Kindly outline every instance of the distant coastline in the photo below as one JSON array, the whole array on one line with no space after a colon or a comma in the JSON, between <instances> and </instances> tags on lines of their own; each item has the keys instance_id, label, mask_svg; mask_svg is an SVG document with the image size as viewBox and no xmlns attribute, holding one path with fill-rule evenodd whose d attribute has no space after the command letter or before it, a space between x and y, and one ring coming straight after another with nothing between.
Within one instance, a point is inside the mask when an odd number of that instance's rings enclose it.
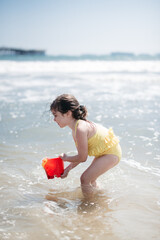
<instances>
[{"instance_id":1,"label":"distant coastline","mask_svg":"<svg viewBox=\"0 0 160 240\"><path fill-rule=\"evenodd\" d=\"M18 48L17 48L0 47L0 60L38 60L38 59L46 61L48 60L57 61L78 61L89 60L96 61L119 60L160 60L160 53L159 53L152 55L146 53L136 54L128 52L113 52L109 54L100 55L94 54L71 55L46 55L46 54L45 50L35 50L33 49L29 50Z\"/></svg>"},{"instance_id":2,"label":"distant coastline","mask_svg":"<svg viewBox=\"0 0 160 240\"><path fill-rule=\"evenodd\" d=\"M135 55L134 53L120 52L112 52L112 53L104 55L86 54L76 56L72 55L55 55L49 56L47 57L53 60L71 60L69 61L76 60L74 61L83 60L91 60L95 61L97 60L101 61L114 60L160 60L160 55L159 53L154 55L146 54L141 54Z\"/></svg>"}]
</instances>

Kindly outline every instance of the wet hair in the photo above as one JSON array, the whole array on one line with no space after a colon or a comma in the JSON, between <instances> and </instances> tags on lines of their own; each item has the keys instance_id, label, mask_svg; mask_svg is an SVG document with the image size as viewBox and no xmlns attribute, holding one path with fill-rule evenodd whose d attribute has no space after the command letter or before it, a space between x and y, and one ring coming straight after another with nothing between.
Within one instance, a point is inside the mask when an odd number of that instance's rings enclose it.
<instances>
[{"instance_id":1,"label":"wet hair","mask_svg":"<svg viewBox=\"0 0 160 240\"><path fill-rule=\"evenodd\" d=\"M78 101L73 95L67 94L63 94L59 96L51 103L50 107L50 111L52 111L52 110L61 112L63 114L69 112L67 111L71 111L72 113L72 117L78 120L78 119L85 120L86 122L87 111L86 107L82 105L80 105Z\"/></svg>"}]
</instances>

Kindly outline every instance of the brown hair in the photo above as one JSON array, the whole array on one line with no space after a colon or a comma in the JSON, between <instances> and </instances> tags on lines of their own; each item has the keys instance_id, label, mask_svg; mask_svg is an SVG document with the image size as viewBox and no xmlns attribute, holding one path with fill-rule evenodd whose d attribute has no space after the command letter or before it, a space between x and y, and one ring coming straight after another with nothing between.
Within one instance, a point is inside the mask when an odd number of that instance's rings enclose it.
<instances>
[{"instance_id":1,"label":"brown hair","mask_svg":"<svg viewBox=\"0 0 160 240\"><path fill-rule=\"evenodd\" d=\"M87 112L87 110L85 106L79 104L78 100L72 95L68 94L63 94L59 96L51 103L50 108L51 112L53 110L61 112L62 114L66 113L70 110L72 113L73 118L78 119L86 120Z\"/></svg>"}]
</instances>

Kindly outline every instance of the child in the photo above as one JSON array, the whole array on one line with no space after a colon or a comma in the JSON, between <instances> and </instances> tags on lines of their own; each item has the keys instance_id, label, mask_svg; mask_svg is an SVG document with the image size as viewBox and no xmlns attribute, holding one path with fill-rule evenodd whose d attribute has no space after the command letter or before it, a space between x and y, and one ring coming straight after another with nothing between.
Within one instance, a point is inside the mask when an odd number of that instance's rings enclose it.
<instances>
[{"instance_id":1,"label":"child","mask_svg":"<svg viewBox=\"0 0 160 240\"><path fill-rule=\"evenodd\" d=\"M78 104L80 103L77 100L74 96L68 94L64 94L57 97L53 102L50 107L50 109L54 116L54 121L62 128L67 126L71 128L73 138L75 142L77 149L77 155L73 156L69 156L64 153L59 156L65 161L70 162L69 166L65 168L64 172L61 178L67 177L69 171L75 167L80 163L86 161L88 156L95 156L91 164L85 171L80 178L81 182L81 186L84 196L88 196L92 195L94 187L96 187L96 179L111 168L118 164L121 158L121 150L118 138L114 134L112 128L107 129L86 119L87 111L86 107Z\"/></svg>"}]
</instances>

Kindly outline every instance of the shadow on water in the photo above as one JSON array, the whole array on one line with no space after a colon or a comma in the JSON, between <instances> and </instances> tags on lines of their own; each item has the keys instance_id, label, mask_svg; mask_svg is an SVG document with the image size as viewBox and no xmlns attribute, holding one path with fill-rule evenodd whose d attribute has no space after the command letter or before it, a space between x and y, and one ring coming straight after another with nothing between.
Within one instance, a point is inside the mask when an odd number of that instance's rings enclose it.
<instances>
[{"instance_id":1,"label":"shadow on water","mask_svg":"<svg viewBox=\"0 0 160 240\"><path fill-rule=\"evenodd\" d=\"M56 206L54 207L59 207L63 209L74 211L75 213L82 214L88 214L90 215L98 213L98 212L105 213L112 211L113 210L109 209L110 198L108 197L106 192L101 191L97 191L92 197L88 198L84 197L82 193L80 186L79 188L73 189L71 191L57 192L53 190L49 190L51 191L46 195L46 199L55 203L56 203Z\"/></svg>"}]
</instances>

